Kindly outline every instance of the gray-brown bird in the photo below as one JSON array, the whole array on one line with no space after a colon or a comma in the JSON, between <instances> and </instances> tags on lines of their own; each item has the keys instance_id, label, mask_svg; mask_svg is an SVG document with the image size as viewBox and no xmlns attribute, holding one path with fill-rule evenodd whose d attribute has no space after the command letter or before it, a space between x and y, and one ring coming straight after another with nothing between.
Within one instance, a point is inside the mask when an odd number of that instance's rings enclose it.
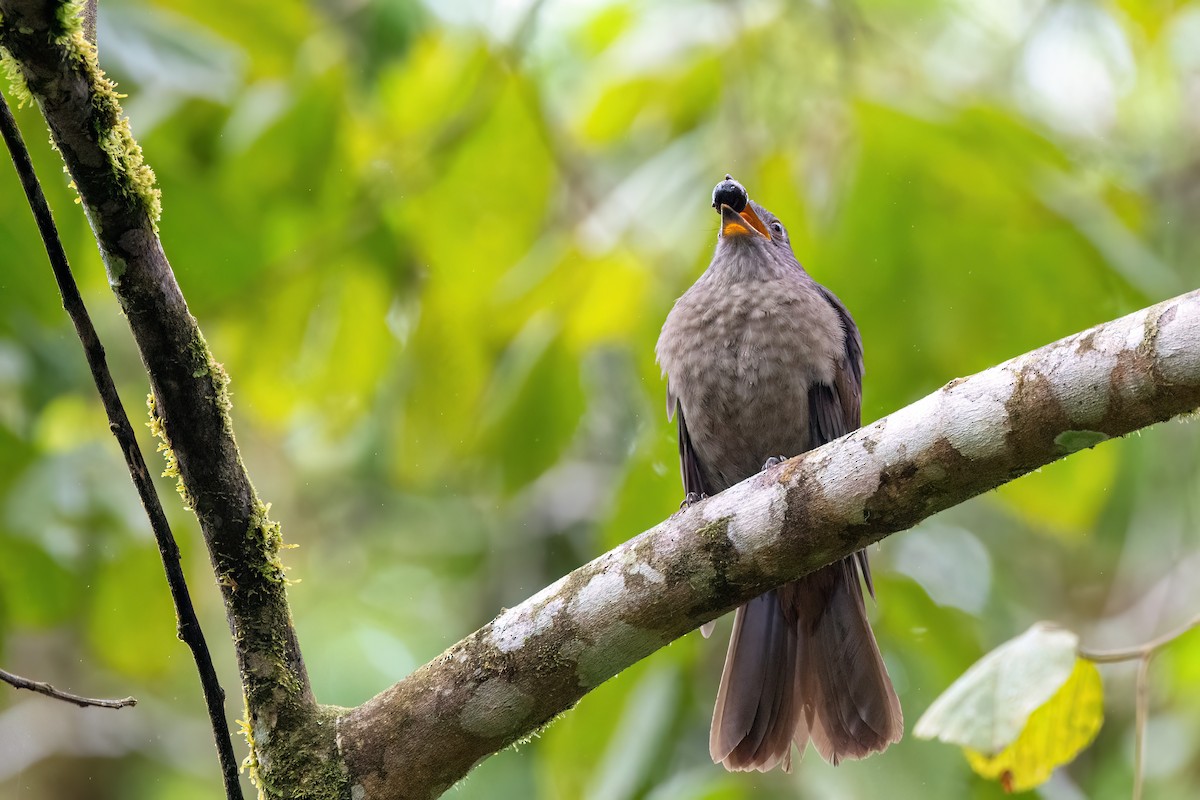
<instances>
[{"instance_id":1,"label":"gray-brown bird","mask_svg":"<svg viewBox=\"0 0 1200 800\"><path fill-rule=\"evenodd\" d=\"M728 175L713 191L713 205L722 216L716 250L707 271L676 301L663 326L655 351L667 380L668 416L677 416L680 460L688 502L718 493L775 463L835 439L860 426L863 351L859 331L841 300L810 277L793 254L786 229L774 215L749 199L745 189ZM860 573L873 594L866 552L860 552L759 597L737 609L710 732L710 756L730 770L790 769L792 741L802 755L809 740L831 764L881 751L903 736L902 712L866 616Z\"/></svg>"}]
</instances>

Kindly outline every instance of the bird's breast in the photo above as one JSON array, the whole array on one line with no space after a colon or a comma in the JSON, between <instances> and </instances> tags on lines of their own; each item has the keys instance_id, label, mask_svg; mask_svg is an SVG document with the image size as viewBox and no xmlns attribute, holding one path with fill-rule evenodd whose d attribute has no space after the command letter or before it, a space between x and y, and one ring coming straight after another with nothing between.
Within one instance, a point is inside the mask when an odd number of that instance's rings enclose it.
<instances>
[{"instance_id":1,"label":"bird's breast","mask_svg":"<svg viewBox=\"0 0 1200 800\"><path fill-rule=\"evenodd\" d=\"M835 364L843 338L836 313L811 285L791 280L720 284L702 279L678 301L666 320L657 348L660 363L668 378L669 390L682 407L694 449L717 492L759 471L766 459L774 455L793 456L809 448L808 391L814 383L832 383Z\"/></svg>"}]
</instances>

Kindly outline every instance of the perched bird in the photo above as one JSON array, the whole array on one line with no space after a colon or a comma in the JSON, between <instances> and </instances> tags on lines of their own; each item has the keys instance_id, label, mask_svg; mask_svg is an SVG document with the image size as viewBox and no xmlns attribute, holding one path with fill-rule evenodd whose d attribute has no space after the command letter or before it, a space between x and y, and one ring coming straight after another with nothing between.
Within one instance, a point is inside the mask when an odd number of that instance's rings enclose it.
<instances>
[{"instance_id":1,"label":"perched bird","mask_svg":"<svg viewBox=\"0 0 1200 800\"><path fill-rule=\"evenodd\" d=\"M812 279L794 256L785 227L773 214L749 199L745 189L729 176L714 188L713 204L722 218L715 252L707 271L676 301L663 326L655 351L667 380L668 417L677 417L680 460L687 503L722 491L773 464L833 440L860 426L863 353L860 332L840 299ZM884 750L903 735L902 712L866 616L860 573L873 594L866 553L862 551L758 597L737 610L714 712L710 736L710 756L730 770L790 769L792 741L803 755L808 740L832 764Z\"/></svg>"}]
</instances>

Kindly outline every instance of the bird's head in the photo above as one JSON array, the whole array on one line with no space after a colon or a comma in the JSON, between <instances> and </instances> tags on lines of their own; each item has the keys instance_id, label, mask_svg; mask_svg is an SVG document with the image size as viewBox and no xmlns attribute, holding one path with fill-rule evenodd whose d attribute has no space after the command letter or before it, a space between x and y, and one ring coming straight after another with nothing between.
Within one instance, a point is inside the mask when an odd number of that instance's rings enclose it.
<instances>
[{"instance_id":1,"label":"bird's head","mask_svg":"<svg viewBox=\"0 0 1200 800\"><path fill-rule=\"evenodd\" d=\"M792 251L786 230L781 222L769 211L749 198L747 191L742 185L727 174L724 180L717 184L713 191L712 206L721 216L716 258L720 258L724 254L737 257L737 261L742 262L748 257L752 260L778 265L799 266Z\"/></svg>"}]
</instances>

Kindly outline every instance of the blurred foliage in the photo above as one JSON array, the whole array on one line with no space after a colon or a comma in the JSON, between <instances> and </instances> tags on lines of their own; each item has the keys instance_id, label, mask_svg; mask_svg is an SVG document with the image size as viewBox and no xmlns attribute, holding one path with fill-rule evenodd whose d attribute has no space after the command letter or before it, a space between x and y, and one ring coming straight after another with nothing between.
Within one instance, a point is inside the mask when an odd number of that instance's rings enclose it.
<instances>
[{"instance_id":1,"label":"blurred foliage","mask_svg":"<svg viewBox=\"0 0 1200 800\"><path fill-rule=\"evenodd\" d=\"M103 0L99 32L101 61L127 94L126 111L163 188L165 246L193 312L233 379L236 427L252 477L285 526L295 618L319 698L356 705L546 583L677 509L681 488L652 345L670 304L706 266L716 233L708 192L729 171L788 223L799 258L853 310L867 346L865 417L873 420L957 377L1200 284L1200 3L860 0L715 2L336 0L279 5L232 0ZM15 178L0 168L0 664L83 693L139 696L133 711L86 711L0 688L0 797L203 798L219 795L219 778L191 660L179 641L149 533L106 427ZM1200 609L1200 433L1179 421L1082 453L886 541L876 556L876 630L910 722L978 657L1038 619L1058 618L1096 647L1136 644ZM909 737L882 756L832 769L810 754L791 775L727 775L707 760L707 726L724 647L690 635L606 684L530 743L484 762L455 793L458 798L997 798L952 749ZM1188 636L1157 660L1147 751L1147 795L1168 800L1200 794L1200 636ZM147 385L91 239L34 108L18 112L129 409L141 409ZM1132 775L1132 669L1103 667L1111 703L1096 743L1038 790L1045 798L1127 798ZM241 714L227 630L195 524L161 482L235 717Z\"/></svg>"}]
</instances>

